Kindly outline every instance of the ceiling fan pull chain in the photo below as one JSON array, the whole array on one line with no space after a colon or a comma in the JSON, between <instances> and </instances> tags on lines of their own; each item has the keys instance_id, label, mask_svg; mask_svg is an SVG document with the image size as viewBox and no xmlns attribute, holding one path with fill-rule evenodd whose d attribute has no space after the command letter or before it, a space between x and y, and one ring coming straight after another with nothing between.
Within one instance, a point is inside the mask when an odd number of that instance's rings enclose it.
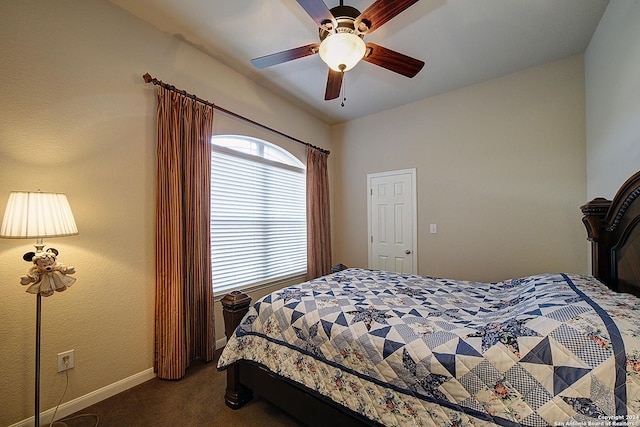
<instances>
[{"instance_id":1,"label":"ceiling fan pull chain","mask_svg":"<svg viewBox=\"0 0 640 427\"><path fill-rule=\"evenodd\" d=\"M341 107L344 107L347 98L346 97L346 83L345 74L343 70L342 73L342 96L343 98L341 103Z\"/></svg>"}]
</instances>

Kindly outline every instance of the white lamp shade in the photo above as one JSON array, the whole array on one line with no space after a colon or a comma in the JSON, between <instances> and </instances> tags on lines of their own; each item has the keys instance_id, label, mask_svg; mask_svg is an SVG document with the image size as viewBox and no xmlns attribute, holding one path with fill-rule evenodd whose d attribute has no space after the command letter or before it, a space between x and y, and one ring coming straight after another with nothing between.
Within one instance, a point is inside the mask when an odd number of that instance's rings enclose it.
<instances>
[{"instance_id":1,"label":"white lamp shade","mask_svg":"<svg viewBox=\"0 0 640 427\"><path fill-rule=\"evenodd\" d=\"M352 33L338 33L327 36L321 43L319 49L319 54L321 58L329 67L335 71L347 71L351 69L364 57L366 50L366 45L362 38ZM342 64L345 69L340 69Z\"/></svg>"},{"instance_id":2,"label":"white lamp shade","mask_svg":"<svg viewBox=\"0 0 640 427\"><path fill-rule=\"evenodd\" d=\"M36 238L69 236L78 234L78 230L69 204L66 195L58 193L28 192L11 192L8 201L0 231L0 237L7 238Z\"/></svg>"}]
</instances>

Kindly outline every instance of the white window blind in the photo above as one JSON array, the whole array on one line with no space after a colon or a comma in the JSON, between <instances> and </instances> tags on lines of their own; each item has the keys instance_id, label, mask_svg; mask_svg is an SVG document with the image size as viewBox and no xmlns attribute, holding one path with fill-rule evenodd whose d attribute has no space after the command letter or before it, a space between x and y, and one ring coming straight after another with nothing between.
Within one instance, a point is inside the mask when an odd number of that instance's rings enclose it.
<instances>
[{"instance_id":1,"label":"white window blind","mask_svg":"<svg viewBox=\"0 0 640 427\"><path fill-rule=\"evenodd\" d=\"M239 152L233 149L217 147L213 144L212 155L211 188L211 247L213 288L216 293L272 282L306 273L306 177L304 168L284 164L261 157L270 150L259 149L258 155ZM264 148L281 149L266 144Z\"/></svg>"}]
</instances>

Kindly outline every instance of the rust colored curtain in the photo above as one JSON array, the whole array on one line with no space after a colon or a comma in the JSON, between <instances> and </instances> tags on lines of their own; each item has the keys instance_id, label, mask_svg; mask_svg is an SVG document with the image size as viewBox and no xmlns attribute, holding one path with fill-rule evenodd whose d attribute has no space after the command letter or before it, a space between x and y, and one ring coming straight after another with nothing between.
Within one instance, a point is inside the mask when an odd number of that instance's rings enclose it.
<instances>
[{"instance_id":1,"label":"rust colored curtain","mask_svg":"<svg viewBox=\"0 0 640 427\"><path fill-rule=\"evenodd\" d=\"M180 379L194 359L209 361L213 359L215 344L210 257L210 144L213 121L213 109L175 92L159 87L157 113L157 181L156 222L156 290L155 313L155 367L158 377L165 379Z\"/></svg>"},{"instance_id":2,"label":"rust colored curtain","mask_svg":"<svg viewBox=\"0 0 640 427\"><path fill-rule=\"evenodd\" d=\"M307 177L306 181L307 191L307 279L309 280L331 273L331 240L329 194L329 187L327 165L328 153L309 147L307 151Z\"/></svg>"}]
</instances>

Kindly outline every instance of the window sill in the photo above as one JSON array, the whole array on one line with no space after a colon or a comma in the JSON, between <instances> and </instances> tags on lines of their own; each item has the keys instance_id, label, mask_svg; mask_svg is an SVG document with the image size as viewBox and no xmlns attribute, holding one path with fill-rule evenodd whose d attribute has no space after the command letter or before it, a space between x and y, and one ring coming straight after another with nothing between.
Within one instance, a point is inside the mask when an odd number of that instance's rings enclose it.
<instances>
[{"instance_id":1,"label":"window sill","mask_svg":"<svg viewBox=\"0 0 640 427\"><path fill-rule=\"evenodd\" d=\"M306 281L306 272L302 273L296 274L272 280L257 283L250 285L238 286L218 291L214 291L214 302L218 302L226 295L234 291L240 291L246 293L259 291L267 288L279 286L283 287L285 286L292 286Z\"/></svg>"}]
</instances>

